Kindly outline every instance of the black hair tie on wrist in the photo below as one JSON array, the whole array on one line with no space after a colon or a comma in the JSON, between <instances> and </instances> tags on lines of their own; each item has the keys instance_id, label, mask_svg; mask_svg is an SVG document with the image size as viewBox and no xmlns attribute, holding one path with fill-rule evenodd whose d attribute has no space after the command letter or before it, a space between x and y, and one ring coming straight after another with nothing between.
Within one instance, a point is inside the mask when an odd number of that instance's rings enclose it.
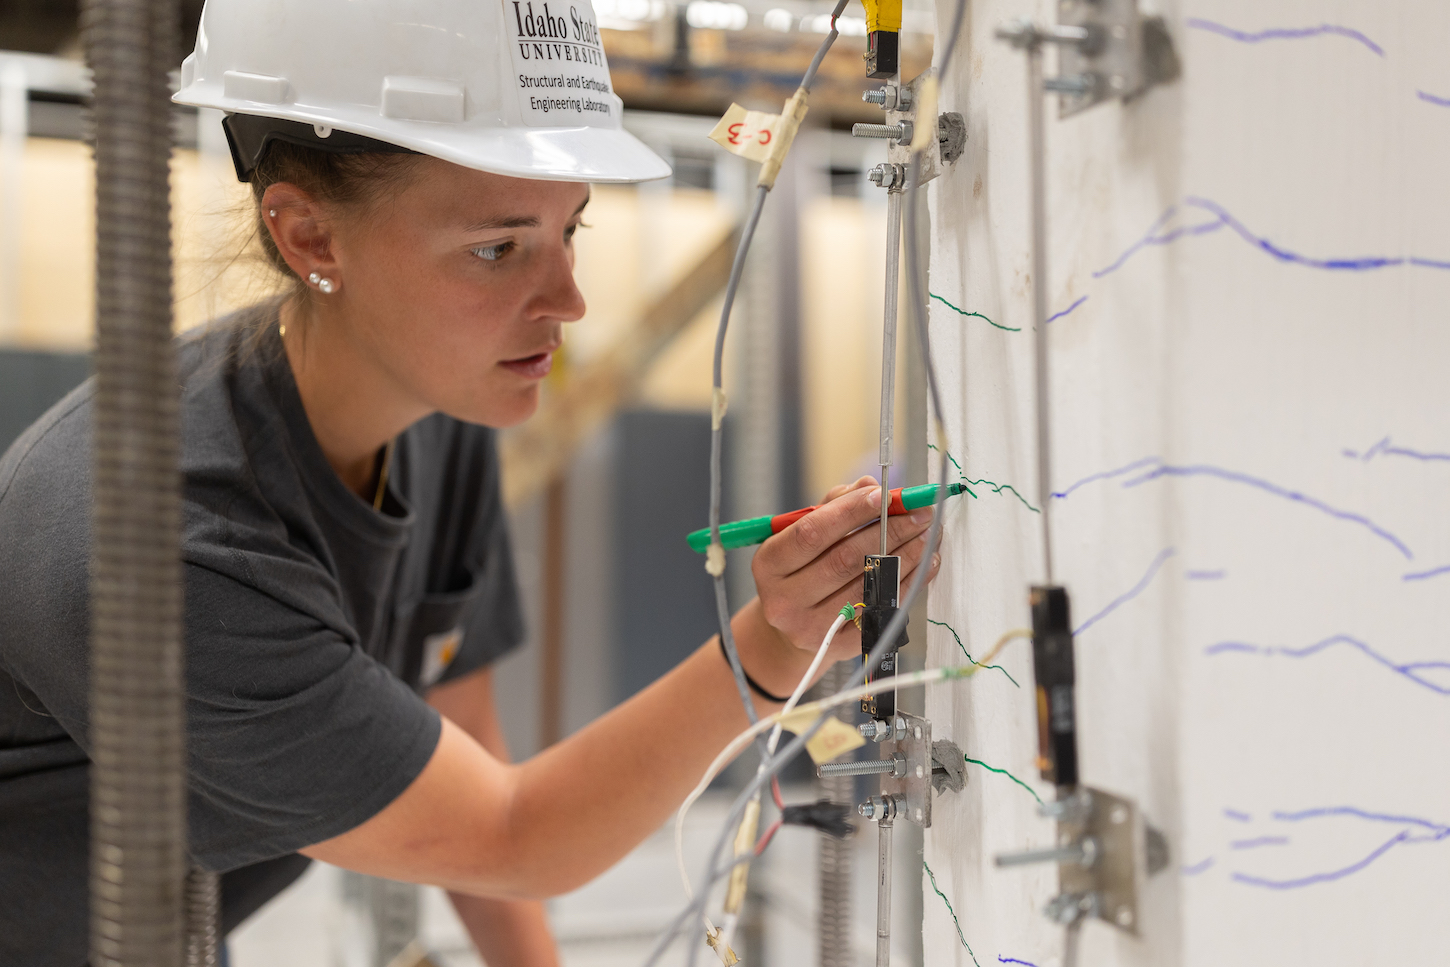
<instances>
[{"instance_id":1,"label":"black hair tie on wrist","mask_svg":"<svg viewBox=\"0 0 1450 967\"><path fill-rule=\"evenodd\" d=\"M789 696L781 697L770 693L760 685L745 671L742 662L741 670L747 684L756 695L768 701L778 704L783 704L789 700ZM730 662L729 656L722 637L720 640L720 649L727 663L731 668L733 675L733 667Z\"/></svg>"}]
</instances>

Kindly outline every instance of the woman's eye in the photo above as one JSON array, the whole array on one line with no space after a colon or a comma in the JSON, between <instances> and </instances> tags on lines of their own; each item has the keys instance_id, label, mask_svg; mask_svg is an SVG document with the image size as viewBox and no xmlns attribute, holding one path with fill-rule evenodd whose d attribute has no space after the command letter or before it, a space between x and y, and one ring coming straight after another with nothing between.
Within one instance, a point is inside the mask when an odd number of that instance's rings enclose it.
<instances>
[{"instance_id":1,"label":"woman's eye","mask_svg":"<svg viewBox=\"0 0 1450 967\"><path fill-rule=\"evenodd\" d=\"M483 260L492 261L497 261L513 249L515 243L510 241L488 246L479 247L472 249L472 254Z\"/></svg>"}]
</instances>

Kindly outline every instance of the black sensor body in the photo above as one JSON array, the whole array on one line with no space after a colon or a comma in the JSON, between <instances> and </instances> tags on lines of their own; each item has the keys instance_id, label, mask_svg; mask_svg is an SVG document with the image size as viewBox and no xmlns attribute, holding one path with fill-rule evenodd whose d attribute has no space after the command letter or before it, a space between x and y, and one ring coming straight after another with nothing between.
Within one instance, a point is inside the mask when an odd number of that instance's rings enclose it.
<instances>
[{"instance_id":1,"label":"black sensor body","mask_svg":"<svg viewBox=\"0 0 1450 967\"><path fill-rule=\"evenodd\" d=\"M868 47L865 57L868 78L890 78L899 73L899 32L881 30L869 32L868 37Z\"/></svg>"},{"instance_id":2,"label":"black sensor body","mask_svg":"<svg viewBox=\"0 0 1450 967\"><path fill-rule=\"evenodd\" d=\"M900 587L900 557L868 554L865 558L863 604L861 620L863 658L869 661L869 655L898 611ZM897 674L897 650L909 640L904 628L893 647L881 655L879 661L867 669L866 684ZM895 691L863 698L861 705L862 711L876 719L891 719L896 713Z\"/></svg>"},{"instance_id":3,"label":"black sensor body","mask_svg":"<svg viewBox=\"0 0 1450 967\"><path fill-rule=\"evenodd\" d=\"M1068 594L1063 587L1032 587L1030 597L1033 631L1033 653L1039 739L1039 767L1043 779L1061 788L1078 785L1078 769L1074 694L1075 686L1075 663Z\"/></svg>"}]
</instances>

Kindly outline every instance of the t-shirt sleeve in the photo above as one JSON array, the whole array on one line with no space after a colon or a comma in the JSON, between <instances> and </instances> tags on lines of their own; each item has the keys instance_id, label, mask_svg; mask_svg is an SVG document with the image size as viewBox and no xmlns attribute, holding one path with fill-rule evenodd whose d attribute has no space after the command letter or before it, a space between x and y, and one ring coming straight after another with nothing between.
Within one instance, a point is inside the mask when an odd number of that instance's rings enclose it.
<instances>
[{"instance_id":1,"label":"t-shirt sleeve","mask_svg":"<svg viewBox=\"0 0 1450 967\"><path fill-rule=\"evenodd\" d=\"M440 737L440 718L414 691L331 627L252 588L198 565L186 566L186 595L188 618L187 693L191 850L206 867L223 870L274 858L346 832L378 813L408 787L428 762Z\"/></svg>"}]
</instances>

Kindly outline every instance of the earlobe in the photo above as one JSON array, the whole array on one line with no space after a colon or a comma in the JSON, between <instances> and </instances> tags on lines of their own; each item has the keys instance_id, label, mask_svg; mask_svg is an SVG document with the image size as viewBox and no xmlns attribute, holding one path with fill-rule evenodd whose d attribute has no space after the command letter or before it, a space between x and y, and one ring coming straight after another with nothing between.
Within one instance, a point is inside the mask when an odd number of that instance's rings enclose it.
<instances>
[{"instance_id":1,"label":"earlobe","mask_svg":"<svg viewBox=\"0 0 1450 967\"><path fill-rule=\"evenodd\" d=\"M309 194L291 183L278 183L269 187L263 197L261 206L267 213L264 224L282 258L299 278L306 279L326 295L337 289L338 268L332 249L332 237L319 203Z\"/></svg>"}]
</instances>

